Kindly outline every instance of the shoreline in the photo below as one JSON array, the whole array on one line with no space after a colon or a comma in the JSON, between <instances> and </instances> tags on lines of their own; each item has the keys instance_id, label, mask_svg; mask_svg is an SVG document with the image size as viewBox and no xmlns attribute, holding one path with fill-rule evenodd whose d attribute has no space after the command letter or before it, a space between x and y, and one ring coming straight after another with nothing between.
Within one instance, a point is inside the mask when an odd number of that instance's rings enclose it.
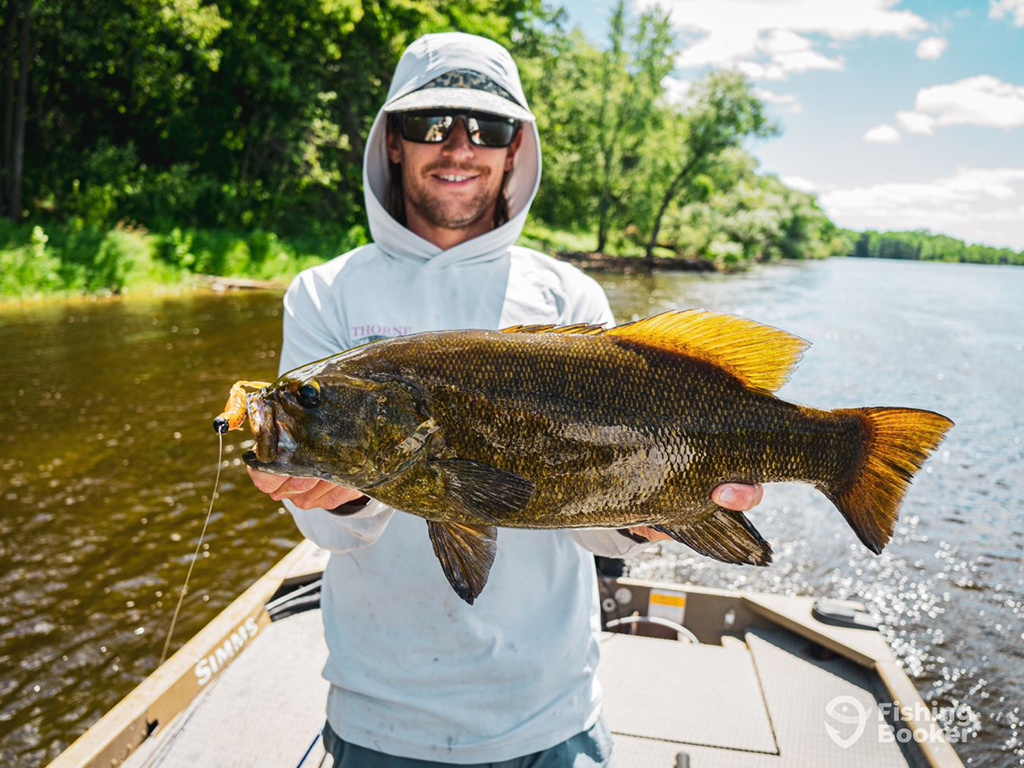
<instances>
[{"instance_id":1,"label":"shoreline","mask_svg":"<svg viewBox=\"0 0 1024 768\"><path fill-rule=\"evenodd\" d=\"M734 269L730 269L714 261L700 258L693 259L677 257L655 257L652 264L641 256L613 256L598 252L570 251L555 251L553 255L558 258L582 269L629 274L658 271L714 272L719 273L742 271L752 265L747 265Z\"/></svg>"},{"instance_id":2,"label":"shoreline","mask_svg":"<svg viewBox=\"0 0 1024 768\"><path fill-rule=\"evenodd\" d=\"M70 292L61 290L49 293L39 292L18 296L0 296L0 310L47 303L85 301L113 300L128 297L171 295L204 291L219 293L236 291L271 290L285 291L292 276L267 279L197 273L185 273L172 282L148 282L140 286L127 286L120 290L105 289L97 291ZM743 264L731 269L711 260L668 257L656 257L652 267L641 256L615 256L596 252L544 249L554 257L585 270L633 274L657 271L677 271L727 273L744 271L755 265Z\"/></svg>"},{"instance_id":3,"label":"shoreline","mask_svg":"<svg viewBox=\"0 0 1024 768\"><path fill-rule=\"evenodd\" d=\"M545 251L556 258L588 271L629 275L662 272L712 273L722 275L743 273L759 266L809 263L838 258L875 262L933 264L959 264L967 266L993 267L997 266L1014 267L1018 265L996 265L972 262L946 262L935 260L914 260L879 257L832 256L827 259L783 259L772 261L743 262L735 265L726 265L716 261L696 258L656 257L650 266L642 256L617 256L596 252L549 249ZM37 293L20 296L0 296L0 312L42 304L106 301L130 297L155 297L205 292L218 293L267 290L285 292L291 278L258 279L245 277L191 273L174 282L148 283L142 286L127 287L120 291L105 290L78 293L61 291L50 293Z\"/></svg>"},{"instance_id":4,"label":"shoreline","mask_svg":"<svg viewBox=\"0 0 1024 768\"><path fill-rule=\"evenodd\" d=\"M157 298L173 296L196 295L203 293L221 294L238 291L276 290L283 293L288 285L288 280L264 280L239 277L191 274L178 281L165 283L152 283L137 287L127 287L120 291L103 290L92 292L73 292L61 291L50 293L36 293L23 296L0 296L0 313L41 305L53 305L64 303L115 301L127 298Z\"/></svg>"}]
</instances>

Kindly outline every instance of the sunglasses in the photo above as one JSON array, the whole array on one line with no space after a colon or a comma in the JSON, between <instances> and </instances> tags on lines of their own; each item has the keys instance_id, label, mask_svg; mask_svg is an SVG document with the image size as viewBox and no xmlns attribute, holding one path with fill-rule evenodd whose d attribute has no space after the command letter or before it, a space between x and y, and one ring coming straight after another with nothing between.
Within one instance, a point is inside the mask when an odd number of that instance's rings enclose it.
<instances>
[{"instance_id":1,"label":"sunglasses","mask_svg":"<svg viewBox=\"0 0 1024 768\"><path fill-rule=\"evenodd\" d=\"M471 144L491 148L502 148L510 146L519 128L519 122L513 118L481 112L449 110L425 110L400 113L401 136L406 140L418 143L441 143L446 141L458 120L462 119Z\"/></svg>"}]
</instances>

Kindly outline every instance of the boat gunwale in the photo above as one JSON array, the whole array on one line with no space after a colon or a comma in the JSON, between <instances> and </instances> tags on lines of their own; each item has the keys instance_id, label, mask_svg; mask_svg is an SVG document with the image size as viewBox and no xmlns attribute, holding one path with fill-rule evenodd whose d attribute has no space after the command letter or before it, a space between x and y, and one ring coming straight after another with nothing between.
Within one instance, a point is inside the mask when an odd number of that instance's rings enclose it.
<instances>
[{"instance_id":1,"label":"boat gunwale","mask_svg":"<svg viewBox=\"0 0 1024 768\"><path fill-rule=\"evenodd\" d=\"M319 549L310 540L303 540L159 667L49 764L48 768L112 768L122 763L159 727L166 727L249 646L249 641L201 683L195 666L230 639L248 621L255 621L260 633L272 621L265 605L290 586L308 583L318 575L320 569L309 564ZM963 768L963 764L909 677L895 659L887 642L878 630L838 627L821 623L810 614L814 598L739 591L620 577L613 580L616 585L637 591L632 604L641 596L644 606L650 590L671 591L700 599L725 601L764 622L788 630L875 672L897 708L901 719L911 731L922 729L929 737L914 744L930 768Z\"/></svg>"},{"instance_id":2,"label":"boat gunwale","mask_svg":"<svg viewBox=\"0 0 1024 768\"><path fill-rule=\"evenodd\" d=\"M316 545L305 539L282 558L223 610L164 663L148 676L50 763L48 768L112 768L122 763L156 730L167 725L179 714L237 658L271 621L265 604L288 582L302 579L301 564L317 552ZM215 653L241 631L245 632L246 642L204 680L200 679L197 664ZM257 632L250 633L246 622L254 622Z\"/></svg>"}]
</instances>

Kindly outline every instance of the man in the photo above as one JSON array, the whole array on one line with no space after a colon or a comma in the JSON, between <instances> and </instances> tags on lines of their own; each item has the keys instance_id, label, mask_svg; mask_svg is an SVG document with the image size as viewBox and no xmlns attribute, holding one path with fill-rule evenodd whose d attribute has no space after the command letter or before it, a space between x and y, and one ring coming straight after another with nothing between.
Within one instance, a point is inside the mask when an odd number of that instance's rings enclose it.
<instances>
[{"instance_id":1,"label":"man","mask_svg":"<svg viewBox=\"0 0 1024 768\"><path fill-rule=\"evenodd\" d=\"M504 529L486 589L471 607L452 592L434 556L423 519L393 510L355 491L321 481L266 475L249 469L257 486L285 503L303 534L333 552L324 575L321 600L329 658L323 673L331 684L324 741L337 766L412 766L491 763L512 766L609 766L611 741L600 715L600 690L594 675L598 659L599 610L592 553L619 558L662 536L646 529L632 529L638 540L615 530L540 531ZM386 102L369 132L364 161L365 200L373 243L301 273L286 292L281 372L379 337L453 328L498 328L520 323L614 323L607 300L599 284L573 267L516 245L540 179L540 144L513 60L501 45L479 37L450 33L424 36L410 45L398 63ZM760 488L733 485L716 489L717 501L734 509L748 509L759 501Z\"/></svg>"}]
</instances>

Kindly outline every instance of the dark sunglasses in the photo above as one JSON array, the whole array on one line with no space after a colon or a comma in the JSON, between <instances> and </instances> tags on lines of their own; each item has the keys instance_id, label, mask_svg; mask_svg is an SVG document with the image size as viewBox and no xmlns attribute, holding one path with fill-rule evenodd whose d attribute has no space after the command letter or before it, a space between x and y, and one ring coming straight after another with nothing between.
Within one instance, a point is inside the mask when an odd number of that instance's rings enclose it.
<instances>
[{"instance_id":1,"label":"dark sunglasses","mask_svg":"<svg viewBox=\"0 0 1024 768\"><path fill-rule=\"evenodd\" d=\"M510 146L519 128L519 122L513 118L480 112L441 109L404 112L400 114L401 135L406 140L418 143L441 143L446 141L458 120L462 119L471 144L491 148L502 148Z\"/></svg>"}]
</instances>

